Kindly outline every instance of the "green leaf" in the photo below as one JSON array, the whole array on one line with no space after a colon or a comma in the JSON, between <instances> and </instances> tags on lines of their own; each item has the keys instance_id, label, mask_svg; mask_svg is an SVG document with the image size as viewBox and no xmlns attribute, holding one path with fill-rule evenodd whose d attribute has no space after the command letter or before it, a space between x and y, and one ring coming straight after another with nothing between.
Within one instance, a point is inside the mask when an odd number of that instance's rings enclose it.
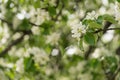
<instances>
[{"instance_id":1,"label":"green leaf","mask_svg":"<svg viewBox=\"0 0 120 80\"><path fill-rule=\"evenodd\" d=\"M97 21L98 24L102 24L104 19L103 16L99 16L96 21Z\"/></svg>"},{"instance_id":2,"label":"green leaf","mask_svg":"<svg viewBox=\"0 0 120 80\"><path fill-rule=\"evenodd\" d=\"M99 67L100 65L100 61L97 59L92 59L88 61L88 66L95 68Z\"/></svg>"},{"instance_id":3,"label":"green leaf","mask_svg":"<svg viewBox=\"0 0 120 80\"><path fill-rule=\"evenodd\" d=\"M62 4L65 4L65 6L68 6L69 0L60 0L64 3Z\"/></svg>"},{"instance_id":4,"label":"green leaf","mask_svg":"<svg viewBox=\"0 0 120 80\"><path fill-rule=\"evenodd\" d=\"M103 16L104 20L105 20L114 24L116 24L117 23L114 18L114 17L111 16L107 14L106 14L104 15Z\"/></svg>"},{"instance_id":5,"label":"green leaf","mask_svg":"<svg viewBox=\"0 0 120 80\"><path fill-rule=\"evenodd\" d=\"M34 7L36 8L40 8L41 4L40 6L40 1L38 0L34 2Z\"/></svg>"},{"instance_id":6,"label":"green leaf","mask_svg":"<svg viewBox=\"0 0 120 80\"><path fill-rule=\"evenodd\" d=\"M51 17L52 16L56 15L56 9L55 8L50 6L49 8L48 6L48 10Z\"/></svg>"},{"instance_id":7,"label":"green leaf","mask_svg":"<svg viewBox=\"0 0 120 80\"><path fill-rule=\"evenodd\" d=\"M19 26L19 29L22 30L30 30L31 29L31 25L30 25L28 20L26 19L25 18Z\"/></svg>"},{"instance_id":8,"label":"green leaf","mask_svg":"<svg viewBox=\"0 0 120 80\"><path fill-rule=\"evenodd\" d=\"M42 27L44 29L42 33L45 34L49 34L51 29L54 24L54 22L52 21L44 21L46 22L42 23L40 27Z\"/></svg>"},{"instance_id":9,"label":"green leaf","mask_svg":"<svg viewBox=\"0 0 120 80\"><path fill-rule=\"evenodd\" d=\"M119 2L120 2L120 0L116 0Z\"/></svg>"},{"instance_id":10,"label":"green leaf","mask_svg":"<svg viewBox=\"0 0 120 80\"><path fill-rule=\"evenodd\" d=\"M101 29L103 27L101 25L93 21L89 23L89 28L97 29Z\"/></svg>"},{"instance_id":11,"label":"green leaf","mask_svg":"<svg viewBox=\"0 0 120 80\"><path fill-rule=\"evenodd\" d=\"M93 22L93 20L84 20L82 21L83 25L87 25L86 26L91 22Z\"/></svg>"},{"instance_id":12,"label":"green leaf","mask_svg":"<svg viewBox=\"0 0 120 80\"><path fill-rule=\"evenodd\" d=\"M79 43L80 50L84 51L83 43L83 39L80 39L80 45Z\"/></svg>"},{"instance_id":13,"label":"green leaf","mask_svg":"<svg viewBox=\"0 0 120 80\"><path fill-rule=\"evenodd\" d=\"M28 57L30 58L24 58L24 67L25 71L35 71L35 67L34 62L32 58L33 57Z\"/></svg>"},{"instance_id":14,"label":"green leaf","mask_svg":"<svg viewBox=\"0 0 120 80\"><path fill-rule=\"evenodd\" d=\"M68 19L67 15L63 15L62 18L62 20L66 22Z\"/></svg>"},{"instance_id":15,"label":"green leaf","mask_svg":"<svg viewBox=\"0 0 120 80\"><path fill-rule=\"evenodd\" d=\"M84 36L84 41L90 45L95 45L96 39L94 35L95 34L90 33L86 33Z\"/></svg>"},{"instance_id":16,"label":"green leaf","mask_svg":"<svg viewBox=\"0 0 120 80\"><path fill-rule=\"evenodd\" d=\"M105 66L109 68L111 72L114 72L116 70L118 61L116 57L114 56L105 56L107 57L103 57L105 58L104 61L103 61Z\"/></svg>"}]
</instances>

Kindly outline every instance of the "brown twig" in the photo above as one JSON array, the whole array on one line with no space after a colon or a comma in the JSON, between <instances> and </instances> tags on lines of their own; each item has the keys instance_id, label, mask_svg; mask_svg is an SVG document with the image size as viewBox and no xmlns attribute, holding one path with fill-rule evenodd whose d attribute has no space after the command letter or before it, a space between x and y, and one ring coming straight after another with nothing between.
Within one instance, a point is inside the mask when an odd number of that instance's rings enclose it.
<instances>
[{"instance_id":1,"label":"brown twig","mask_svg":"<svg viewBox=\"0 0 120 80\"><path fill-rule=\"evenodd\" d=\"M12 46L16 45L21 42L22 42L23 39L26 34L31 34L31 31L24 31L20 38L17 39L13 41L9 44L8 45L1 53L0 51L0 57L6 56L4 55L8 53L7 52L12 48Z\"/></svg>"},{"instance_id":2,"label":"brown twig","mask_svg":"<svg viewBox=\"0 0 120 80\"><path fill-rule=\"evenodd\" d=\"M7 53L12 47L13 46L17 44L23 40L21 39L23 39L25 34L24 33L21 37L12 42L1 52L0 53L0 57L6 56L4 55L7 54Z\"/></svg>"},{"instance_id":3,"label":"brown twig","mask_svg":"<svg viewBox=\"0 0 120 80\"><path fill-rule=\"evenodd\" d=\"M106 29L106 31L111 30L120 30L120 28L110 28ZM104 31L104 29L100 29L94 32L93 33L105 32Z\"/></svg>"}]
</instances>

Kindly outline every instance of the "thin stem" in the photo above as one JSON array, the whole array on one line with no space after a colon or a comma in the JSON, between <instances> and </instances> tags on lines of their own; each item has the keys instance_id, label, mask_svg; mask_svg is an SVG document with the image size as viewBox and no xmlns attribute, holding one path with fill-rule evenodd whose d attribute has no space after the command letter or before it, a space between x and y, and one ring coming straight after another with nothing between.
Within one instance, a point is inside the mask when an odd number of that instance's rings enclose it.
<instances>
[{"instance_id":1,"label":"thin stem","mask_svg":"<svg viewBox=\"0 0 120 80\"><path fill-rule=\"evenodd\" d=\"M120 28L110 28L106 29L106 31L111 30L120 30ZM104 29L100 29L94 32L92 33L98 33L104 31Z\"/></svg>"}]
</instances>

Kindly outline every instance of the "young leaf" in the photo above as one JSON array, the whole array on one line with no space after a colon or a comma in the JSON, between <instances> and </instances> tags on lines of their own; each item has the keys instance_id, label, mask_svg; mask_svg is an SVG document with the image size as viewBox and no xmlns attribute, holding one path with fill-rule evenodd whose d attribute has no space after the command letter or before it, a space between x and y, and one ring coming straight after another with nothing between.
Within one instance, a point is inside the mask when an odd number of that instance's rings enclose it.
<instances>
[{"instance_id":1,"label":"young leaf","mask_svg":"<svg viewBox=\"0 0 120 80\"><path fill-rule=\"evenodd\" d=\"M28 57L30 58L24 58L24 67L25 71L35 71L35 67L34 62L32 59L32 57Z\"/></svg>"},{"instance_id":2,"label":"young leaf","mask_svg":"<svg viewBox=\"0 0 120 80\"><path fill-rule=\"evenodd\" d=\"M116 22L114 18L114 17L111 16L107 14L106 14L104 15L103 16L104 20L111 22L111 23L116 24Z\"/></svg>"},{"instance_id":3,"label":"young leaf","mask_svg":"<svg viewBox=\"0 0 120 80\"><path fill-rule=\"evenodd\" d=\"M104 19L103 16L99 16L96 21L97 21L98 24L102 24Z\"/></svg>"},{"instance_id":4,"label":"young leaf","mask_svg":"<svg viewBox=\"0 0 120 80\"><path fill-rule=\"evenodd\" d=\"M49 14L52 16L56 15L56 9L53 7L48 7Z\"/></svg>"},{"instance_id":5,"label":"young leaf","mask_svg":"<svg viewBox=\"0 0 120 80\"><path fill-rule=\"evenodd\" d=\"M99 24L93 21L89 23L89 28L98 29L102 28L103 27Z\"/></svg>"},{"instance_id":6,"label":"young leaf","mask_svg":"<svg viewBox=\"0 0 120 80\"><path fill-rule=\"evenodd\" d=\"M95 45L96 39L94 35L95 34L90 33L86 33L84 36L84 41L90 45Z\"/></svg>"}]
</instances>

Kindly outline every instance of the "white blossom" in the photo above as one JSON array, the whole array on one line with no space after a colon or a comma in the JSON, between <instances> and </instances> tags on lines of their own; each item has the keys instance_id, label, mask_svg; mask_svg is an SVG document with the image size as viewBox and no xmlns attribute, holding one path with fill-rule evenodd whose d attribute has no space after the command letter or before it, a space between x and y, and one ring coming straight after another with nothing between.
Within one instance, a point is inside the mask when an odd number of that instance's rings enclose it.
<instances>
[{"instance_id":1,"label":"white blossom","mask_svg":"<svg viewBox=\"0 0 120 80\"><path fill-rule=\"evenodd\" d=\"M120 4L116 2L115 5L115 18L118 22L120 25Z\"/></svg>"},{"instance_id":2,"label":"white blossom","mask_svg":"<svg viewBox=\"0 0 120 80\"><path fill-rule=\"evenodd\" d=\"M42 23L46 20L49 20L49 13L43 10L38 10L39 15L38 15L36 24Z\"/></svg>"},{"instance_id":3,"label":"white blossom","mask_svg":"<svg viewBox=\"0 0 120 80\"><path fill-rule=\"evenodd\" d=\"M52 56L57 56L59 54L59 50L57 49L53 49L51 53Z\"/></svg>"},{"instance_id":4,"label":"white blossom","mask_svg":"<svg viewBox=\"0 0 120 80\"><path fill-rule=\"evenodd\" d=\"M92 20L97 19L98 16L95 11L91 11L93 12L88 12L86 17L85 18L85 19L89 19Z\"/></svg>"},{"instance_id":5,"label":"white blossom","mask_svg":"<svg viewBox=\"0 0 120 80\"><path fill-rule=\"evenodd\" d=\"M25 56L26 54L25 50L26 49L22 48L17 49L14 45L11 50L10 50L8 54L10 55L8 56L19 57L20 58Z\"/></svg>"},{"instance_id":6,"label":"white blossom","mask_svg":"<svg viewBox=\"0 0 120 80\"><path fill-rule=\"evenodd\" d=\"M5 74L3 70L0 69L0 80L9 80Z\"/></svg>"},{"instance_id":7,"label":"white blossom","mask_svg":"<svg viewBox=\"0 0 120 80\"><path fill-rule=\"evenodd\" d=\"M33 59L34 59L36 63L41 64L45 64L49 59L48 55L47 54L43 49L37 47L33 47L28 49L28 53L32 54L33 55Z\"/></svg>"},{"instance_id":8,"label":"white blossom","mask_svg":"<svg viewBox=\"0 0 120 80\"><path fill-rule=\"evenodd\" d=\"M17 27L21 24L22 20L21 20L16 16L15 16L12 21L13 25L13 26L14 29L19 28Z\"/></svg>"},{"instance_id":9,"label":"white blossom","mask_svg":"<svg viewBox=\"0 0 120 80\"><path fill-rule=\"evenodd\" d=\"M86 28L84 24L83 26L81 21L80 23L75 25L72 27L72 32L71 30L72 34L72 37L77 38L79 41L79 39L82 35L82 34L86 33Z\"/></svg>"},{"instance_id":10,"label":"white blossom","mask_svg":"<svg viewBox=\"0 0 120 80\"><path fill-rule=\"evenodd\" d=\"M17 59L16 66L16 71L20 73L24 73L24 65L23 60L25 59L21 58L18 60Z\"/></svg>"},{"instance_id":11,"label":"white blossom","mask_svg":"<svg viewBox=\"0 0 120 80\"><path fill-rule=\"evenodd\" d=\"M35 35L39 35L40 34L40 30L39 27L37 27L33 26L31 29L32 33Z\"/></svg>"},{"instance_id":12,"label":"white blossom","mask_svg":"<svg viewBox=\"0 0 120 80\"><path fill-rule=\"evenodd\" d=\"M80 49L76 46L70 45L72 46L68 46L66 49L66 55L71 56L73 56L75 54L81 53Z\"/></svg>"},{"instance_id":13,"label":"white blossom","mask_svg":"<svg viewBox=\"0 0 120 80\"><path fill-rule=\"evenodd\" d=\"M56 32L54 32L52 33L45 38L47 38L46 41L47 44L56 45L57 45L60 38L60 33Z\"/></svg>"},{"instance_id":14,"label":"white blossom","mask_svg":"<svg viewBox=\"0 0 120 80\"><path fill-rule=\"evenodd\" d=\"M101 40L105 43L109 43L114 37L114 30L110 30L112 31L108 31L102 36Z\"/></svg>"},{"instance_id":15,"label":"white blossom","mask_svg":"<svg viewBox=\"0 0 120 80\"><path fill-rule=\"evenodd\" d=\"M9 68L13 68L14 66L14 64L6 61L5 59L1 58L0 59L0 66Z\"/></svg>"},{"instance_id":16,"label":"white blossom","mask_svg":"<svg viewBox=\"0 0 120 80\"><path fill-rule=\"evenodd\" d=\"M49 5L56 6L56 0L51 0L49 3L51 4Z\"/></svg>"},{"instance_id":17,"label":"white blossom","mask_svg":"<svg viewBox=\"0 0 120 80\"><path fill-rule=\"evenodd\" d=\"M10 36L9 31L9 29L7 25L5 24L3 24L3 27L0 27L0 37L1 35L0 42L0 46L4 45L6 43Z\"/></svg>"}]
</instances>

